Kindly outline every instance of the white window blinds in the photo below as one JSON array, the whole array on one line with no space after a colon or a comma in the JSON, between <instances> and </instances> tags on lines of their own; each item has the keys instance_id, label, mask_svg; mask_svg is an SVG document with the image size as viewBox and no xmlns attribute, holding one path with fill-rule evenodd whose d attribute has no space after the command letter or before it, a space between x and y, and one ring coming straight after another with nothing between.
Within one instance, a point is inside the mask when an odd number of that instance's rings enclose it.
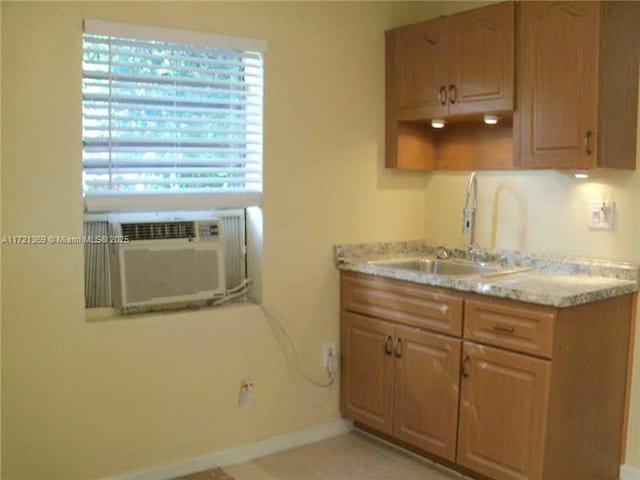
<instances>
[{"instance_id":1,"label":"white window blinds","mask_svg":"<svg viewBox=\"0 0 640 480\"><path fill-rule=\"evenodd\" d=\"M87 210L129 210L224 207L241 207L259 204L262 190L263 45L260 41L87 20L83 40L83 187Z\"/></svg>"}]
</instances>

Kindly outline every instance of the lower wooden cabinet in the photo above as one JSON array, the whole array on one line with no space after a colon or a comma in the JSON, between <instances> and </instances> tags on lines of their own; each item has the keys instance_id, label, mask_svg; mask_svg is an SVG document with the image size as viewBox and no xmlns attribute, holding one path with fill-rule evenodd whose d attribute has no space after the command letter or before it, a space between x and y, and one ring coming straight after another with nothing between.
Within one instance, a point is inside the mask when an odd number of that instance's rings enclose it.
<instances>
[{"instance_id":1,"label":"lower wooden cabinet","mask_svg":"<svg viewBox=\"0 0 640 480\"><path fill-rule=\"evenodd\" d=\"M460 372L460 359L461 341L459 340L407 327L397 326L396 333L399 350L396 354L395 363L394 425L393 430L394 437L451 461L455 460Z\"/></svg>"},{"instance_id":2,"label":"lower wooden cabinet","mask_svg":"<svg viewBox=\"0 0 640 480\"><path fill-rule=\"evenodd\" d=\"M458 437L458 463L468 468L498 480L542 479L545 424L547 412L550 366L549 361L479 345L465 341L463 352L463 372L460 402L460 419Z\"/></svg>"},{"instance_id":3,"label":"lower wooden cabinet","mask_svg":"<svg viewBox=\"0 0 640 480\"><path fill-rule=\"evenodd\" d=\"M363 424L451 461L455 459L459 388L459 376L461 341L413 328L398 326L379 320L343 311L342 320L342 410L344 414Z\"/></svg>"},{"instance_id":4,"label":"lower wooden cabinet","mask_svg":"<svg viewBox=\"0 0 640 480\"><path fill-rule=\"evenodd\" d=\"M495 480L617 480L624 442L623 437L634 296L626 295L563 309L440 289L418 284L348 272L342 272L342 346L341 405L343 414L369 429L466 473Z\"/></svg>"},{"instance_id":5,"label":"lower wooden cabinet","mask_svg":"<svg viewBox=\"0 0 640 480\"><path fill-rule=\"evenodd\" d=\"M342 360L341 365L341 406L344 414L383 433L392 434L393 430L393 379L394 367L392 353L395 326L390 323L346 312L342 313L341 341Z\"/></svg>"}]
</instances>

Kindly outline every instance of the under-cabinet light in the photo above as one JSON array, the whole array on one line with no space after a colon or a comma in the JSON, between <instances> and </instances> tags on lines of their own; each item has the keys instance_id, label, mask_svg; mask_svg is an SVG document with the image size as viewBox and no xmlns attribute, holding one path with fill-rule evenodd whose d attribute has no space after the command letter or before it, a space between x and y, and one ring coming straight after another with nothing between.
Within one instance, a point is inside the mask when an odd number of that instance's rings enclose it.
<instances>
[{"instance_id":1,"label":"under-cabinet light","mask_svg":"<svg viewBox=\"0 0 640 480\"><path fill-rule=\"evenodd\" d=\"M444 128L445 124L446 124L445 120L441 119L432 119L431 122L431 126L436 129L440 129Z\"/></svg>"},{"instance_id":2,"label":"under-cabinet light","mask_svg":"<svg viewBox=\"0 0 640 480\"><path fill-rule=\"evenodd\" d=\"M587 172L585 171L577 171L574 173L574 177L577 179L585 179L589 178L589 176Z\"/></svg>"},{"instance_id":3,"label":"under-cabinet light","mask_svg":"<svg viewBox=\"0 0 640 480\"><path fill-rule=\"evenodd\" d=\"M495 115L484 115L484 116L483 120L485 124L490 125L495 125L498 123L499 119L499 117Z\"/></svg>"}]
</instances>

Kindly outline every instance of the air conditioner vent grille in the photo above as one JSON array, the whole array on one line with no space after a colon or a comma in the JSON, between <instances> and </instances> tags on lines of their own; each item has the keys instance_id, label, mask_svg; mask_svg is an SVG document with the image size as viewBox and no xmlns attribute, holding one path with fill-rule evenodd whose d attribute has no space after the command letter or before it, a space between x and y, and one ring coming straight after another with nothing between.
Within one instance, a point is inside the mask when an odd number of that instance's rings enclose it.
<instances>
[{"instance_id":1,"label":"air conditioner vent grille","mask_svg":"<svg viewBox=\"0 0 640 480\"><path fill-rule=\"evenodd\" d=\"M131 241L142 240L186 239L191 238L195 238L196 233L195 222L191 221L181 221L177 222L163 222L121 223L121 232L123 236Z\"/></svg>"}]
</instances>

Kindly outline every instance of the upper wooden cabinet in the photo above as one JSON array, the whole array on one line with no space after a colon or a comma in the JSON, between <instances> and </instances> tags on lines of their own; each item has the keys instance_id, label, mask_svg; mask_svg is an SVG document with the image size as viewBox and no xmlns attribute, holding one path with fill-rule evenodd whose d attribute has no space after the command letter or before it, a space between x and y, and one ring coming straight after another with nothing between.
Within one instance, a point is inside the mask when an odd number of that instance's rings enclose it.
<instances>
[{"instance_id":1,"label":"upper wooden cabinet","mask_svg":"<svg viewBox=\"0 0 640 480\"><path fill-rule=\"evenodd\" d=\"M515 3L510 1L387 31L386 110L386 167L418 170L523 169L548 169L635 168L638 102L638 75L640 56L640 2L613 1L599 2L560 1ZM482 114L497 113L501 122L492 128L482 123ZM431 129L430 120L443 118L448 124L441 130Z\"/></svg>"},{"instance_id":2,"label":"upper wooden cabinet","mask_svg":"<svg viewBox=\"0 0 640 480\"><path fill-rule=\"evenodd\" d=\"M449 80L448 63L447 20L444 18L407 27L398 31L394 38L396 59L394 74L398 80L395 94L398 118L411 119L440 117L448 115L448 104L446 96L446 86Z\"/></svg>"},{"instance_id":3,"label":"upper wooden cabinet","mask_svg":"<svg viewBox=\"0 0 640 480\"><path fill-rule=\"evenodd\" d=\"M514 2L505 2L487 7L436 19L393 30L387 32L388 53L392 67L389 73L388 84L393 90L388 94L393 98L392 105L388 105L395 119L410 120L445 118L456 115L513 110L513 70Z\"/></svg>"},{"instance_id":4,"label":"upper wooden cabinet","mask_svg":"<svg viewBox=\"0 0 640 480\"><path fill-rule=\"evenodd\" d=\"M519 148L519 166L523 168L635 168L635 154L638 96L638 77L640 5L634 2L523 2L519 5L518 36Z\"/></svg>"},{"instance_id":5,"label":"upper wooden cabinet","mask_svg":"<svg viewBox=\"0 0 640 480\"><path fill-rule=\"evenodd\" d=\"M450 84L448 88L449 115L459 115L473 113L489 113L513 110L514 62L514 2L506 2L453 15L449 19L449 46Z\"/></svg>"}]
</instances>

